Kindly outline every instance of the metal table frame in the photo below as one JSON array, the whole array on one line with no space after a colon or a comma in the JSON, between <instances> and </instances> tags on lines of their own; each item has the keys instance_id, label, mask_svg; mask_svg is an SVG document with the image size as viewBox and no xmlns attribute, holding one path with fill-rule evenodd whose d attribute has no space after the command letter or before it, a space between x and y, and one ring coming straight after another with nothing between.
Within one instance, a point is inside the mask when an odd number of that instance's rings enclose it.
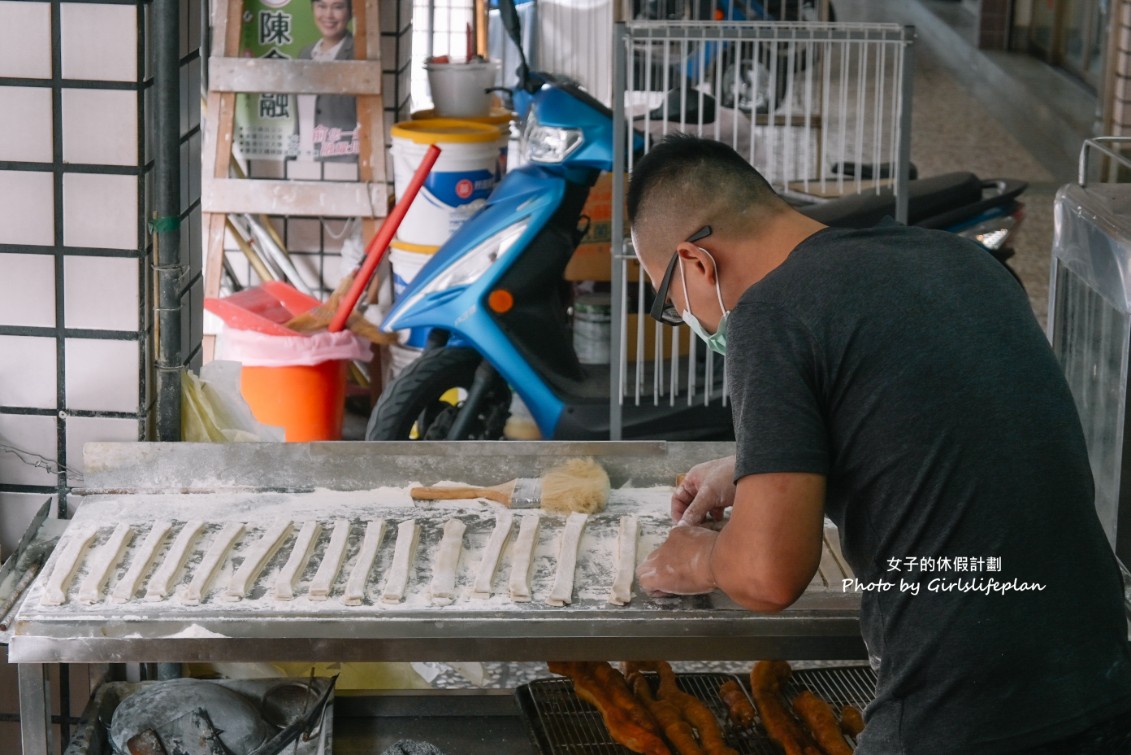
<instances>
[{"instance_id":1,"label":"metal table frame","mask_svg":"<svg viewBox=\"0 0 1131 755\"><path fill-rule=\"evenodd\" d=\"M777 614L751 614L718 595L671 599L671 611L633 607L578 611L527 611L514 615L487 612L460 618L456 636L447 617L346 619L329 613L298 616L286 624L287 636L262 637L262 624L252 619L224 620L222 637L177 636L201 619L171 616L161 620L161 639L133 638L129 621L77 623L67 637L54 634L42 623L18 620L9 659L19 665L22 732L25 755L48 754L51 706L46 683L46 664L223 661L524 661L605 659L610 660L749 660L768 657L799 659L866 659L858 622L858 599L852 595L806 595L792 608ZM89 444L86 449L86 494L193 493L232 490L308 491L313 489L364 490L434 478L437 468L476 485L540 473L566 456L594 455L607 468L613 486L667 484L693 464L732 453L731 444L646 442L540 443L324 443L302 444ZM203 623L212 630L220 623Z\"/></svg>"}]
</instances>

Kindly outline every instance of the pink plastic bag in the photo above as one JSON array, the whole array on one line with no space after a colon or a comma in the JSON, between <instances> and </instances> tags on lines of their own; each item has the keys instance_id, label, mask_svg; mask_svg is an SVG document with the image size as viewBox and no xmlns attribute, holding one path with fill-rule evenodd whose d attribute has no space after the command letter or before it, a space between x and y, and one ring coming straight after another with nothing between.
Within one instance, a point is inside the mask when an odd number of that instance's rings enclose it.
<instances>
[{"instance_id":1,"label":"pink plastic bag","mask_svg":"<svg viewBox=\"0 0 1131 755\"><path fill-rule=\"evenodd\" d=\"M372 357L371 343L347 330L334 333L322 332L301 336L266 335L255 331L224 327L218 341L217 358L240 362L248 367L269 367L310 366L333 360L360 360L367 361Z\"/></svg>"}]
</instances>

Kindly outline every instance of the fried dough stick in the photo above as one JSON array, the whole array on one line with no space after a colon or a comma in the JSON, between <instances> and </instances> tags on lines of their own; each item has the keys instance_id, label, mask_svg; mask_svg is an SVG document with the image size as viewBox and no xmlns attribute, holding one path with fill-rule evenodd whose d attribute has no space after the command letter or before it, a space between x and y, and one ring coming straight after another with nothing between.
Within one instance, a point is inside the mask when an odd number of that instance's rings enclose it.
<instances>
[{"instance_id":1,"label":"fried dough stick","mask_svg":"<svg viewBox=\"0 0 1131 755\"><path fill-rule=\"evenodd\" d=\"M781 685L793 673L786 661L761 661L755 664L751 672L752 695L763 726L770 737L785 751L786 755L822 755L785 707L780 695Z\"/></svg>"},{"instance_id":2,"label":"fried dough stick","mask_svg":"<svg viewBox=\"0 0 1131 755\"><path fill-rule=\"evenodd\" d=\"M685 720L693 726L697 733L703 749L707 755L738 755L738 753L727 745L718 722L713 713L697 698L679 689L676 682L676 677L670 665L666 662L658 662L656 667L660 678L659 698L673 704Z\"/></svg>"},{"instance_id":3,"label":"fried dough stick","mask_svg":"<svg viewBox=\"0 0 1131 755\"><path fill-rule=\"evenodd\" d=\"M807 689L793 698L793 707L814 738L827 755L852 755L852 748L845 742L837 720L830 706L823 700Z\"/></svg>"},{"instance_id":4,"label":"fried dough stick","mask_svg":"<svg viewBox=\"0 0 1131 755\"><path fill-rule=\"evenodd\" d=\"M615 704L622 708L636 725L658 736L662 736L662 727L656 720L654 716L633 694L624 676L616 669L604 662L595 662L589 665L589 671L596 681L609 692Z\"/></svg>"},{"instance_id":5,"label":"fried dough stick","mask_svg":"<svg viewBox=\"0 0 1131 755\"><path fill-rule=\"evenodd\" d=\"M864 721L860 710L850 705L845 705L841 711L841 729L845 734L854 738L858 736L864 729Z\"/></svg>"},{"instance_id":6,"label":"fried dough stick","mask_svg":"<svg viewBox=\"0 0 1131 755\"><path fill-rule=\"evenodd\" d=\"M660 736L634 723L627 713L618 706L610 693L598 682L591 672L591 667L579 663L551 662L547 664L551 672L569 677L573 682L575 691L579 698L593 705L601 715L607 729L613 739L635 753L642 755L671 755L671 751Z\"/></svg>"},{"instance_id":7,"label":"fried dough stick","mask_svg":"<svg viewBox=\"0 0 1131 755\"><path fill-rule=\"evenodd\" d=\"M733 723L740 728L747 729L754 726L756 714L753 706L748 699L745 693L737 681L732 679L725 682L719 687L719 694L728 710L728 716Z\"/></svg>"},{"instance_id":8,"label":"fried dough stick","mask_svg":"<svg viewBox=\"0 0 1131 755\"><path fill-rule=\"evenodd\" d=\"M672 744L679 755L704 755L704 751L696 740L691 725L683 719L678 709L668 701L655 699L646 679L637 673L632 680L633 689L636 695L660 725L668 741Z\"/></svg>"}]
</instances>

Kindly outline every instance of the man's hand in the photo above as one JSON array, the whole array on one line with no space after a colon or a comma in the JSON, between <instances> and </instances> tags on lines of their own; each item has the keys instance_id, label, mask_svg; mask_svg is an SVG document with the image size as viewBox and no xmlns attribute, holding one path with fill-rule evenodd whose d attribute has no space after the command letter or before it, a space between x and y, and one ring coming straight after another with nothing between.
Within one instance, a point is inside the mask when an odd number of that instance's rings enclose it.
<instances>
[{"instance_id":1,"label":"man's hand","mask_svg":"<svg viewBox=\"0 0 1131 755\"><path fill-rule=\"evenodd\" d=\"M716 521L722 521L724 509L734 504L736 489L734 483L735 457L732 456L698 464L689 470L680 486L673 493L671 504L671 512L674 521L694 525L701 524L709 516Z\"/></svg>"},{"instance_id":2,"label":"man's hand","mask_svg":"<svg viewBox=\"0 0 1131 755\"><path fill-rule=\"evenodd\" d=\"M670 531L666 541L644 559L635 572L641 589L653 597L666 594L689 595L708 593L715 589L715 581L710 569L710 556L719 533L702 527L678 524Z\"/></svg>"},{"instance_id":3,"label":"man's hand","mask_svg":"<svg viewBox=\"0 0 1131 755\"><path fill-rule=\"evenodd\" d=\"M810 473L767 473L745 476L739 482L734 508L726 526L720 532L682 522L672 529L666 541L643 561L636 571L640 586L648 594L703 594L718 588L740 605L755 611L780 611L793 603L803 593L816 571L821 555L826 485L824 476Z\"/></svg>"}]
</instances>

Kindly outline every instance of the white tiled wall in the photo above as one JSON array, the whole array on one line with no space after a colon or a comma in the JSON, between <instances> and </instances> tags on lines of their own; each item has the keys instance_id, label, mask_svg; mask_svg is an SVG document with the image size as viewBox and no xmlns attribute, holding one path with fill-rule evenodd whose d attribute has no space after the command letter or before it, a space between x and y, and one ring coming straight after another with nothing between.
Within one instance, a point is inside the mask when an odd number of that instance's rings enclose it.
<instances>
[{"instance_id":1,"label":"white tiled wall","mask_svg":"<svg viewBox=\"0 0 1131 755\"><path fill-rule=\"evenodd\" d=\"M63 502L68 491L58 483L58 464L81 474L83 443L94 440L137 440L147 427L151 406L149 338L152 319L148 278L153 250L144 226L152 183L152 113L145 110L152 86L145 29L150 28L152 7L143 1L106 3L51 0L0 0L0 549L15 542L33 511L51 494ZM199 97L202 0L181 0L181 13L183 184L182 258L188 273L184 282L186 341L200 345L199 289L200 251L199 174Z\"/></svg>"},{"instance_id":2,"label":"white tiled wall","mask_svg":"<svg viewBox=\"0 0 1131 755\"><path fill-rule=\"evenodd\" d=\"M55 477L52 471L36 464L40 457L49 460L57 459L56 419L51 416L0 414L0 443L20 449L22 453L18 454L10 452L0 453L0 478L8 485L55 487Z\"/></svg>"},{"instance_id":3,"label":"white tiled wall","mask_svg":"<svg viewBox=\"0 0 1131 755\"><path fill-rule=\"evenodd\" d=\"M57 405L56 360L56 339L43 337L0 335L0 378L0 403L5 405L44 409L52 409Z\"/></svg>"},{"instance_id":4,"label":"white tiled wall","mask_svg":"<svg viewBox=\"0 0 1131 755\"><path fill-rule=\"evenodd\" d=\"M138 98L135 91L63 88L62 94L63 156L66 163L121 165L136 165L138 158Z\"/></svg>"},{"instance_id":5,"label":"white tiled wall","mask_svg":"<svg viewBox=\"0 0 1131 755\"><path fill-rule=\"evenodd\" d=\"M63 229L64 244L68 246L122 249L137 249L139 220L138 181L134 176L76 173L63 173Z\"/></svg>"},{"instance_id":6,"label":"white tiled wall","mask_svg":"<svg viewBox=\"0 0 1131 755\"><path fill-rule=\"evenodd\" d=\"M150 48L143 31L151 26L152 3L142 0L108 3L53 0L0 0L0 554L7 556L44 500L67 508L69 488L82 483L83 445L90 441L138 441L151 425L153 389L149 367L151 241L143 229L152 190L153 129ZM199 126L201 0L180 0L182 75L181 135L186 137L181 258L184 266L185 342L200 345L199 136L190 135ZM0 703L0 714L18 713L18 706ZM66 465L67 477L60 483L59 466Z\"/></svg>"},{"instance_id":7,"label":"white tiled wall","mask_svg":"<svg viewBox=\"0 0 1131 755\"><path fill-rule=\"evenodd\" d=\"M12 326L50 328L55 326L55 260L51 255L37 254L0 253L0 270L4 271L0 278L0 324ZM8 401L0 400L0 405L6 405Z\"/></svg>"},{"instance_id":8,"label":"white tiled wall","mask_svg":"<svg viewBox=\"0 0 1131 755\"><path fill-rule=\"evenodd\" d=\"M137 259L93 256L68 256L64 262L64 305L65 321L73 328L137 332L139 319L139 273Z\"/></svg>"},{"instance_id":9,"label":"white tiled wall","mask_svg":"<svg viewBox=\"0 0 1131 755\"><path fill-rule=\"evenodd\" d=\"M6 102L8 106L0 110L0 160L9 161L50 162L52 158L52 120L51 91L45 88L13 87L0 86L0 101Z\"/></svg>"},{"instance_id":10,"label":"white tiled wall","mask_svg":"<svg viewBox=\"0 0 1131 755\"><path fill-rule=\"evenodd\" d=\"M133 6L90 3L65 3L61 3L61 30L62 76L67 79L99 80L121 82L136 82L138 78L137 18L138 8Z\"/></svg>"},{"instance_id":11,"label":"white tiled wall","mask_svg":"<svg viewBox=\"0 0 1131 755\"><path fill-rule=\"evenodd\" d=\"M47 172L31 172L8 170L0 170L0 225L0 244L47 246L52 244L54 239L54 187L52 174ZM0 103L0 110L5 107L6 103Z\"/></svg>"},{"instance_id":12,"label":"white tiled wall","mask_svg":"<svg viewBox=\"0 0 1131 755\"><path fill-rule=\"evenodd\" d=\"M125 413L136 412L139 404L139 362L138 343L129 340L67 339L65 345L67 365L66 381L68 408L79 410L119 412Z\"/></svg>"},{"instance_id":13,"label":"white tiled wall","mask_svg":"<svg viewBox=\"0 0 1131 755\"><path fill-rule=\"evenodd\" d=\"M46 79L50 78L52 69L51 58L52 51L51 36L50 4L46 2L35 2L0 0L0 75L13 77Z\"/></svg>"}]
</instances>

